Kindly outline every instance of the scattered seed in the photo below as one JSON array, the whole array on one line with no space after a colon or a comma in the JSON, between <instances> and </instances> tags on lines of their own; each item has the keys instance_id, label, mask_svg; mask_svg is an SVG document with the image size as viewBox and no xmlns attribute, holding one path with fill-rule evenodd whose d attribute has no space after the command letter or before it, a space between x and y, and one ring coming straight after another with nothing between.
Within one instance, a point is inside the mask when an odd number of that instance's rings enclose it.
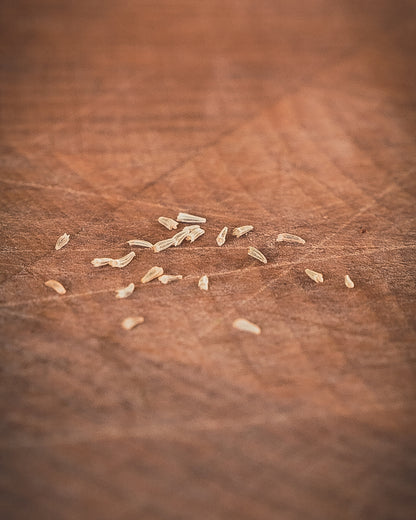
<instances>
[{"instance_id":1,"label":"scattered seed","mask_svg":"<svg viewBox=\"0 0 416 520\"><path fill-rule=\"evenodd\" d=\"M116 298L122 299L125 298L129 297L133 292L135 288L135 284L134 283L130 283L127 287L120 289L116 291Z\"/></svg>"},{"instance_id":2,"label":"scattered seed","mask_svg":"<svg viewBox=\"0 0 416 520\"><path fill-rule=\"evenodd\" d=\"M255 228L251 225L245 225L247 226L243 226L235 228L234 229L232 233L232 235L237 236L235 237L240 237L245 234L254 229Z\"/></svg>"},{"instance_id":3,"label":"scattered seed","mask_svg":"<svg viewBox=\"0 0 416 520\"><path fill-rule=\"evenodd\" d=\"M189 234L190 232L190 230L188 229L184 229L179 232L175 234L172 238L175 247L181 244Z\"/></svg>"},{"instance_id":4,"label":"scattered seed","mask_svg":"<svg viewBox=\"0 0 416 520\"><path fill-rule=\"evenodd\" d=\"M354 283L351 279L349 275L347 274L344 279L346 287L349 288L354 288L355 284Z\"/></svg>"},{"instance_id":5,"label":"scattered seed","mask_svg":"<svg viewBox=\"0 0 416 520\"><path fill-rule=\"evenodd\" d=\"M248 249L248 255L256 259L265 264L267 263L267 260L265 256L259 250L255 248L250 246Z\"/></svg>"},{"instance_id":6,"label":"scattered seed","mask_svg":"<svg viewBox=\"0 0 416 520\"><path fill-rule=\"evenodd\" d=\"M96 258L91 261L91 262L94 267L99 267L104 266L109 264L114 260L111 258Z\"/></svg>"},{"instance_id":7,"label":"scattered seed","mask_svg":"<svg viewBox=\"0 0 416 520\"><path fill-rule=\"evenodd\" d=\"M305 244L305 240L298 236L291 234L286 233L282 233L277 236L276 242L280 242L284 241L302 244Z\"/></svg>"},{"instance_id":8,"label":"scattered seed","mask_svg":"<svg viewBox=\"0 0 416 520\"><path fill-rule=\"evenodd\" d=\"M128 317L123 320L121 324L122 328L126 330L130 330L137 326L138 325L143 323L145 319L141 316L137 316L135 317Z\"/></svg>"},{"instance_id":9,"label":"scattered seed","mask_svg":"<svg viewBox=\"0 0 416 520\"><path fill-rule=\"evenodd\" d=\"M159 276L158 279L162 284L168 284L174 281L182 279L184 277L181 275L161 275L163 276Z\"/></svg>"},{"instance_id":10,"label":"scattered seed","mask_svg":"<svg viewBox=\"0 0 416 520\"><path fill-rule=\"evenodd\" d=\"M125 256L118 259L112 259L108 264L112 267L122 268L128 265L132 260L135 256L136 254L135 252L131 252L126 255Z\"/></svg>"},{"instance_id":11,"label":"scattered seed","mask_svg":"<svg viewBox=\"0 0 416 520\"><path fill-rule=\"evenodd\" d=\"M191 243L193 242L198 238L205 233L205 230L199 227L190 232L186 238L187 241L188 239Z\"/></svg>"},{"instance_id":12,"label":"scattered seed","mask_svg":"<svg viewBox=\"0 0 416 520\"><path fill-rule=\"evenodd\" d=\"M163 240L158 242L153 245L153 251L155 252L159 252L168 248L174 245L175 245L175 240L172 238L168 238L170 239Z\"/></svg>"},{"instance_id":13,"label":"scattered seed","mask_svg":"<svg viewBox=\"0 0 416 520\"><path fill-rule=\"evenodd\" d=\"M147 283L160 276L164 273L163 268L155 266L156 267L153 267L142 277L141 282L143 283Z\"/></svg>"},{"instance_id":14,"label":"scattered seed","mask_svg":"<svg viewBox=\"0 0 416 520\"><path fill-rule=\"evenodd\" d=\"M170 218L161 216L161 217L158 218L158 222L168 229L168 230L177 229L178 225L178 222Z\"/></svg>"},{"instance_id":15,"label":"scattered seed","mask_svg":"<svg viewBox=\"0 0 416 520\"><path fill-rule=\"evenodd\" d=\"M309 269L305 269L305 273L314 281L317 283L323 283L323 276L322 274Z\"/></svg>"},{"instance_id":16,"label":"scattered seed","mask_svg":"<svg viewBox=\"0 0 416 520\"><path fill-rule=\"evenodd\" d=\"M149 242L144 240L136 239L138 240L129 240L128 243L131 246L136 246L148 248L152 248L153 247L152 243Z\"/></svg>"},{"instance_id":17,"label":"scattered seed","mask_svg":"<svg viewBox=\"0 0 416 520\"><path fill-rule=\"evenodd\" d=\"M261 331L260 327L246 319L242 318L240 318L233 321L233 327L241 331L248 332L258 335L262 332Z\"/></svg>"},{"instance_id":18,"label":"scattered seed","mask_svg":"<svg viewBox=\"0 0 416 520\"><path fill-rule=\"evenodd\" d=\"M59 237L57 241L55 246L55 250L58 250L62 248L69 242L70 236L69 234L65 233L63 235Z\"/></svg>"},{"instance_id":19,"label":"scattered seed","mask_svg":"<svg viewBox=\"0 0 416 520\"><path fill-rule=\"evenodd\" d=\"M224 227L217 236L216 241L218 245L218 246L222 246L225 243L227 234L228 232L228 227Z\"/></svg>"},{"instance_id":20,"label":"scattered seed","mask_svg":"<svg viewBox=\"0 0 416 520\"><path fill-rule=\"evenodd\" d=\"M63 285L59 282L55 280L47 280L49 281L45 282L45 286L46 286L53 289L54 290L59 294L62 295L66 293L66 290Z\"/></svg>"},{"instance_id":21,"label":"scattered seed","mask_svg":"<svg viewBox=\"0 0 416 520\"><path fill-rule=\"evenodd\" d=\"M203 275L199 280L198 283L198 287L202 290L208 291L209 280L207 275Z\"/></svg>"},{"instance_id":22,"label":"scattered seed","mask_svg":"<svg viewBox=\"0 0 416 520\"><path fill-rule=\"evenodd\" d=\"M178 222L187 223L204 223L206 222L206 218L189 214L185 213L179 213L176 219Z\"/></svg>"},{"instance_id":23,"label":"scattered seed","mask_svg":"<svg viewBox=\"0 0 416 520\"><path fill-rule=\"evenodd\" d=\"M184 232L185 230L189 232L195 229L201 228L199 224L196 224L194 225L185 226L183 229Z\"/></svg>"}]
</instances>

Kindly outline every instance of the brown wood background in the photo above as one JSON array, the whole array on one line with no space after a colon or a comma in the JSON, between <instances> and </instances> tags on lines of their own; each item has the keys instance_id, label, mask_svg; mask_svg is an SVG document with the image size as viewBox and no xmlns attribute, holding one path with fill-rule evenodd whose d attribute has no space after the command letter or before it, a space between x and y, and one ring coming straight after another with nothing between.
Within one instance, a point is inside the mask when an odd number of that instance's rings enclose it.
<instances>
[{"instance_id":1,"label":"brown wood background","mask_svg":"<svg viewBox=\"0 0 416 520\"><path fill-rule=\"evenodd\" d=\"M409 1L262 0L150 1L2 1L1 6L1 344L1 519L71 520L202 519L415 519L415 253L416 3ZM137 237L155 241L171 235L155 221L161 215L175 217L179 209L207 216L206 234L194 244L157 254L141 249L126 269L93 269L89 261L96 256L120 256L129 251L126 240ZM140 278L153 264L186 276L183 281L165 287L156 282L138 288L129 300L116 301L113 290ZM217 249L214 238L223 225L253 224L256 232ZM240 315L260 324L264 333L258 337L236 332L230 325ZM281 231L293 232L308 240L305 246L277 245L274 238ZM144 314L145 324L128 333L120 328L121 319L132 314ZM258 246L270 260L265 267L246 255L248 244ZM55 277L69 289L61 298L42 284ZM324 273L325 284L317 286L304 275L306 266ZM197 278L209 273L212 287L206 295L197 289ZM64 232L72 234L69 245L54 252L55 240ZM347 271L357 285L351 292L342 283Z\"/></svg>"}]
</instances>

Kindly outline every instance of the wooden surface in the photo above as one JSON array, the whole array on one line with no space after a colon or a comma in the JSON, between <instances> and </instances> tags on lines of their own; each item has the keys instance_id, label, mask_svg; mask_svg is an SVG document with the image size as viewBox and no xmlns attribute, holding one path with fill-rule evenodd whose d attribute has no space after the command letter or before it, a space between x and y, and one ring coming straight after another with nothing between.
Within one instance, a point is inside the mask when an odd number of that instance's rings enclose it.
<instances>
[{"instance_id":1,"label":"wooden surface","mask_svg":"<svg viewBox=\"0 0 416 520\"><path fill-rule=\"evenodd\" d=\"M1 517L5 519L101 520L288 519L408 519L415 518L415 202L416 15L414 1L259 1L5 1L1 3L1 302ZM89 262L96 256L121 256L129 251L126 240L139 237L153 241L172 235L155 221L161 215L175 217L179 210L207 216L206 234L196 242L158 254L143 249L126 269L94 269ZM140 278L154 264L186 278L166 287L157 282L139 286L128 300L115 300L114 290ZM215 238L221 227L254 224L254 233L216 248ZM258 337L237 332L230 325L239 316L259 324L264 332ZM278 232L293 232L307 239L304 246L275 244ZM142 314L146 323L127 333L119 325L124 316ZM270 260L266 267L247 257L247 245L258 246ZM43 285L49 278L59 279L69 290L63 297ZM324 273L325 283L318 286L305 276L305 267ZM204 272L211 277L210 292L202 293L195 284ZM69 245L55 252L55 239L65 231L72 236ZM347 271L357 286L349 291L342 282Z\"/></svg>"}]
</instances>

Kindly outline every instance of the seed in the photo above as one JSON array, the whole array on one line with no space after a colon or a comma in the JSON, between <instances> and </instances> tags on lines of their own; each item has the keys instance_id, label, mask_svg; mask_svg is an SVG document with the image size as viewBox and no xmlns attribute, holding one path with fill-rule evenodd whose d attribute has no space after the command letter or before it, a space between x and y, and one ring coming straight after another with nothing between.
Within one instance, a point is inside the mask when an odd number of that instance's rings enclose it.
<instances>
[{"instance_id":1,"label":"seed","mask_svg":"<svg viewBox=\"0 0 416 520\"><path fill-rule=\"evenodd\" d=\"M279 242L285 241L290 242L302 244L305 244L305 240L298 236L286 233L283 233L278 235L276 241Z\"/></svg>"},{"instance_id":2,"label":"seed","mask_svg":"<svg viewBox=\"0 0 416 520\"><path fill-rule=\"evenodd\" d=\"M186 238L187 241L188 239L191 243L193 242L198 238L205 233L205 230L199 227L190 232Z\"/></svg>"},{"instance_id":3,"label":"seed","mask_svg":"<svg viewBox=\"0 0 416 520\"><path fill-rule=\"evenodd\" d=\"M144 240L136 239L138 240L129 240L128 243L131 246L136 246L148 248L152 248L153 245L149 242Z\"/></svg>"},{"instance_id":4,"label":"seed","mask_svg":"<svg viewBox=\"0 0 416 520\"><path fill-rule=\"evenodd\" d=\"M241 331L248 332L258 335L262 332L261 331L260 327L246 319L242 318L238 318L240 319L236 319L233 323L233 327Z\"/></svg>"},{"instance_id":5,"label":"seed","mask_svg":"<svg viewBox=\"0 0 416 520\"><path fill-rule=\"evenodd\" d=\"M174 240L174 245L175 247L181 244L189 234L191 232L187 229L183 229L183 230L179 232L172 237L173 242Z\"/></svg>"},{"instance_id":6,"label":"seed","mask_svg":"<svg viewBox=\"0 0 416 520\"><path fill-rule=\"evenodd\" d=\"M69 234L65 233L63 235L59 237L56 243L55 248L57 250L61 249L62 248L69 242L70 236Z\"/></svg>"},{"instance_id":7,"label":"seed","mask_svg":"<svg viewBox=\"0 0 416 520\"><path fill-rule=\"evenodd\" d=\"M234 229L232 233L234 236L239 237L240 237L245 234L254 229L255 228L251 225L245 225L247 226L243 226L235 228Z\"/></svg>"},{"instance_id":8,"label":"seed","mask_svg":"<svg viewBox=\"0 0 416 520\"><path fill-rule=\"evenodd\" d=\"M96 258L91 261L91 262L94 267L99 267L107 265L114 260L111 258Z\"/></svg>"},{"instance_id":9,"label":"seed","mask_svg":"<svg viewBox=\"0 0 416 520\"><path fill-rule=\"evenodd\" d=\"M161 216L161 217L158 218L158 222L168 229L168 230L177 229L178 225L178 223L174 220L170 218Z\"/></svg>"},{"instance_id":10,"label":"seed","mask_svg":"<svg viewBox=\"0 0 416 520\"><path fill-rule=\"evenodd\" d=\"M62 295L66 293L66 290L63 285L59 282L55 280L50 280L46 282L45 281L45 286L49 287L56 291L58 294Z\"/></svg>"},{"instance_id":11,"label":"seed","mask_svg":"<svg viewBox=\"0 0 416 520\"><path fill-rule=\"evenodd\" d=\"M182 279L184 277L181 275L161 275L163 276L159 276L158 279L162 284L168 284L174 281Z\"/></svg>"},{"instance_id":12,"label":"seed","mask_svg":"<svg viewBox=\"0 0 416 520\"><path fill-rule=\"evenodd\" d=\"M349 275L347 274L344 279L345 280L345 284L347 288L354 288L355 284L354 283L351 279Z\"/></svg>"},{"instance_id":13,"label":"seed","mask_svg":"<svg viewBox=\"0 0 416 520\"><path fill-rule=\"evenodd\" d=\"M200 228L200 225L198 224L193 225L185 226L182 231L186 231L185 230L189 232L196 229Z\"/></svg>"},{"instance_id":14,"label":"seed","mask_svg":"<svg viewBox=\"0 0 416 520\"><path fill-rule=\"evenodd\" d=\"M153 251L155 252L159 252L168 248L174 245L175 245L175 240L172 238L164 240L158 242L153 245Z\"/></svg>"},{"instance_id":15,"label":"seed","mask_svg":"<svg viewBox=\"0 0 416 520\"><path fill-rule=\"evenodd\" d=\"M313 280L317 283L323 283L323 276L322 274L309 269L305 269L305 273Z\"/></svg>"},{"instance_id":16,"label":"seed","mask_svg":"<svg viewBox=\"0 0 416 520\"><path fill-rule=\"evenodd\" d=\"M226 240L226 236L228 232L228 227L224 227L217 236L216 241L218 245L218 246L222 246L225 242Z\"/></svg>"},{"instance_id":17,"label":"seed","mask_svg":"<svg viewBox=\"0 0 416 520\"><path fill-rule=\"evenodd\" d=\"M107 263L112 267L123 268L129 264L135 256L135 252L131 252L126 255L125 256L118 259L114 259Z\"/></svg>"},{"instance_id":18,"label":"seed","mask_svg":"<svg viewBox=\"0 0 416 520\"><path fill-rule=\"evenodd\" d=\"M199 280L198 283L198 287L202 290L208 291L209 280L207 275L203 275Z\"/></svg>"},{"instance_id":19,"label":"seed","mask_svg":"<svg viewBox=\"0 0 416 520\"><path fill-rule=\"evenodd\" d=\"M185 213L179 213L176 219L178 222L187 223L204 223L206 222L206 218L189 214Z\"/></svg>"},{"instance_id":20,"label":"seed","mask_svg":"<svg viewBox=\"0 0 416 520\"><path fill-rule=\"evenodd\" d=\"M248 255L251 256L256 259L265 264L267 263L267 260L265 256L259 250L255 248L250 246L248 249Z\"/></svg>"},{"instance_id":21,"label":"seed","mask_svg":"<svg viewBox=\"0 0 416 520\"><path fill-rule=\"evenodd\" d=\"M121 324L122 328L126 330L130 330L137 326L138 325L144 322L144 318L141 316L138 316L134 317L128 317L123 320Z\"/></svg>"},{"instance_id":22,"label":"seed","mask_svg":"<svg viewBox=\"0 0 416 520\"><path fill-rule=\"evenodd\" d=\"M149 282L154 279L157 278L163 274L163 268L155 266L156 267L152 267L142 278L140 282L145 283Z\"/></svg>"},{"instance_id":23,"label":"seed","mask_svg":"<svg viewBox=\"0 0 416 520\"><path fill-rule=\"evenodd\" d=\"M135 288L135 284L134 283L130 283L127 287L120 289L116 291L116 298L122 299L125 298L129 297L133 292Z\"/></svg>"}]
</instances>

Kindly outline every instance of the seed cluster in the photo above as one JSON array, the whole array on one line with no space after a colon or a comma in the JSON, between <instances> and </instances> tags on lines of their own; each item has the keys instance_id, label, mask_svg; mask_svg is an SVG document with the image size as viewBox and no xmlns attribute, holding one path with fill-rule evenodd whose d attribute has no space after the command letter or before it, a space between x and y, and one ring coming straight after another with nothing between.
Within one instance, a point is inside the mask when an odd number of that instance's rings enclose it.
<instances>
[{"instance_id":1,"label":"seed cluster","mask_svg":"<svg viewBox=\"0 0 416 520\"><path fill-rule=\"evenodd\" d=\"M147 240L139 239L132 239L127 242L131 247L135 246L152 249L156 254L172 247L178 247L186 240L192 243L206 233L199 225L207 222L205 217L180 212L175 220L169 217L160 216L157 221L168 230L177 230L179 223L189 224L169 238L161 240L153 244ZM141 282L145 284L157 279L164 285L184 279L182 275L165 274L163 267L153 266L141 277ZM121 268L128 266L136 256L135 252L131 251L122 257L117 259L106 257L94 258L90 263L95 267L107 266ZM258 335L262 333L259 326L244 318L236 318L232 324L235 329ZM276 238L276 243L287 242L302 245L306 243L304 239L296 235L288 233L279 233ZM130 330L144 322L144 316L129 316L123 320L121 325L123 329ZM116 298L121 299L127 298L132 295L136 285L132 282L125 287L116 290ZM267 265L267 258L260 250L253 246L248 246L248 255L262 263ZM67 292L65 288L58 280L49 280L44 284L62 296ZM232 236L239 238L254 230L253 225L243 225L233 229ZM311 279L320 285L324 282L323 274L307 268L304 273ZM224 226L215 238L218 247L222 247L227 239L228 227ZM209 276L205 274L198 278L198 286L201 291L209 291ZM70 235L65 233L58 238L55 247L56 251L62 248L69 242ZM352 289L355 285L347 273L344 278L346 288Z\"/></svg>"}]
</instances>

